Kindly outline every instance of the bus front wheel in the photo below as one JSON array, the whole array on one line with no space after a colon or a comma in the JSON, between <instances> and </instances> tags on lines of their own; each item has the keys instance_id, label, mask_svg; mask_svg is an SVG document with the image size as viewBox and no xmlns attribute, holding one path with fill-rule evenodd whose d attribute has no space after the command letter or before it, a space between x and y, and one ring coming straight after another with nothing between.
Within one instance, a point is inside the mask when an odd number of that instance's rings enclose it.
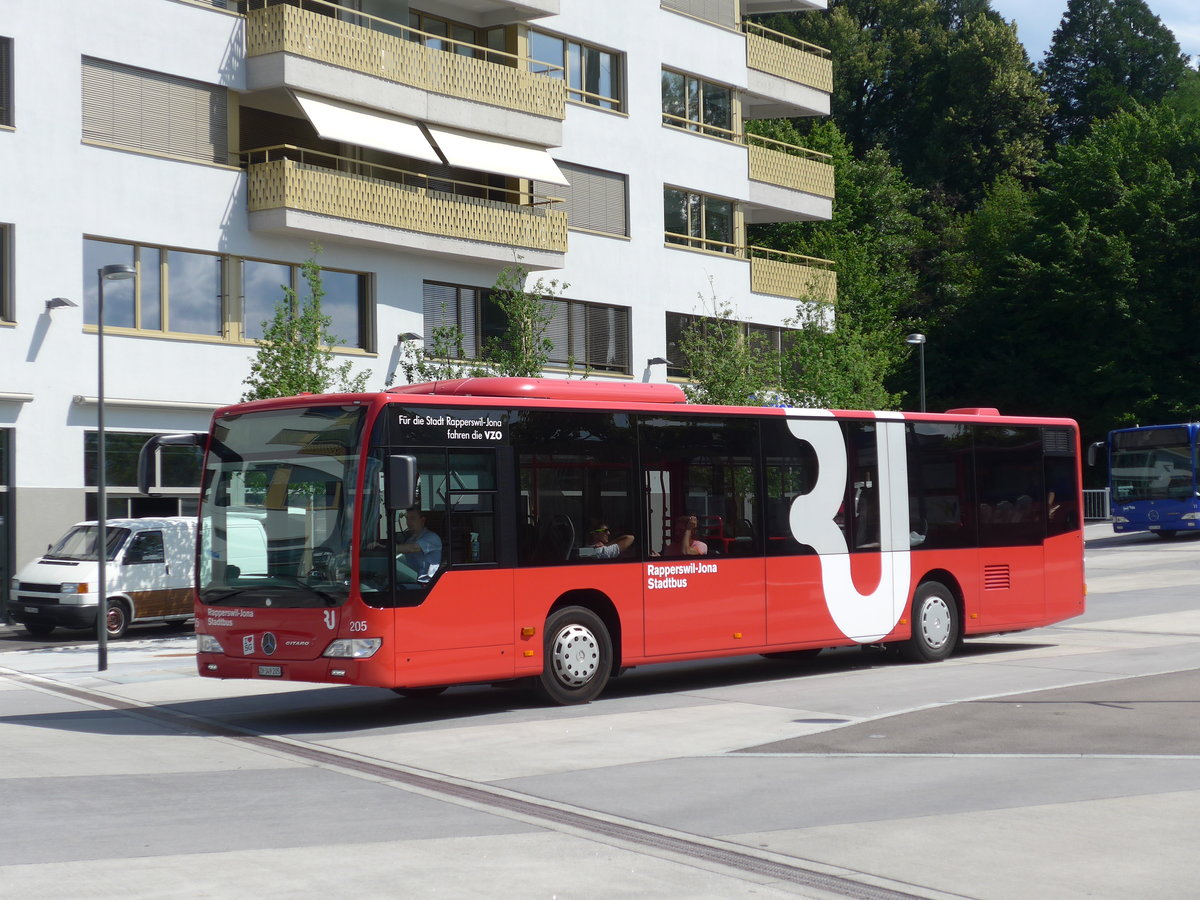
<instances>
[{"instance_id":1,"label":"bus front wheel","mask_svg":"<svg viewBox=\"0 0 1200 900\"><path fill-rule=\"evenodd\" d=\"M919 585L914 595L911 619L912 637L901 645L901 651L904 657L912 661L924 662L944 660L950 656L959 639L959 626L957 605L950 590L939 582L931 581Z\"/></svg>"},{"instance_id":2,"label":"bus front wheel","mask_svg":"<svg viewBox=\"0 0 1200 900\"><path fill-rule=\"evenodd\" d=\"M590 610L580 607L566 607L555 612L547 619L544 632L544 668L536 683L537 692L545 699L560 705L583 704L595 699L603 690L611 674L613 654L611 638L602 620Z\"/></svg>"}]
</instances>

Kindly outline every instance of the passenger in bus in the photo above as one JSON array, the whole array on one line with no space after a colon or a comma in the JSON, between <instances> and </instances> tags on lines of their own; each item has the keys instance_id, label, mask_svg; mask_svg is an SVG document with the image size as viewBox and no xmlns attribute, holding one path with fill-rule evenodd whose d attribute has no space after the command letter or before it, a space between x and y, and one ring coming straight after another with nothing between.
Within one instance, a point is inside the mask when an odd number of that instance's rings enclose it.
<instances>
[{"instance_id":1,"label":"passenger in bus","mask_svg":"<svg viewBox=\"0 0 1200 900\"><path fill-rule=\"evenodd\" d=\"M633 535L625 534L613 539L611 529L602 524L592 529L589 535L591 542L590 548L591 552L587 555L592 558L607 559L617 558L632 546L635 539Z\"/></svg>"},{"instance_id":2,"label":"passenger in bus","mask_svg":"<svg viewBox=\"0 0 1200 900\"><path fill-rule=\"evenodd\" d=\"M672 540L664 547L663 554L667 556L708 555L708 548L706 543L695 538L696 533L699 527L697 517L693 515L682 515L676 517L672 530Z\"/></svg>"},{"instance_id":3,"label":"passenger in bus","mask_svg":"<svg viewBox=\"0 0 1200 900\"><path fill-rule=\"evenodd\" d=\"M398 537L396 547L396 569L398 582L427 582L437 571L441 563L442 553L442 542L439 535L426 528L426 513L415 506L406 510L407 530Z\"/></svg>"}]
</instances>

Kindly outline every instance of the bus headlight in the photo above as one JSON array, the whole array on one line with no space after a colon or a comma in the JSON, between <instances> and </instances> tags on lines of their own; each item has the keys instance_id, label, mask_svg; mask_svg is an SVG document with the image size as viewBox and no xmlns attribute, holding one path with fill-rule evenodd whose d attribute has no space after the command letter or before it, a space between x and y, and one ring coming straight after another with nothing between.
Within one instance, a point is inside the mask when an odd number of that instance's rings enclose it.
<instances>
[{"instance_id":1,"label":"bus headlight","mask_svg":"<svg viewBox=\"0 0 1200 900\"><path fill-rule=\"evenodd\" d=\"M339 639L332 642L322 656L328 657L361 659L370 657L378 651L382 644L382 638L355 638L351 639Z\"/></svg>"},{"instance_id":2,"label":"bus headlight","mask_svg":"<svg viewBox=\"0 0 1200 900\"><path fill-rule=\"evenodd\" d=\"M197 641L197 653L223 653L223 649L215 636L207 633L197 633L196 637Z\"/></svg>"},{"instance_id":3,"label":"bus headlight","mask_svg":"<svg viewBox=\"0 0 1200 900\"><path fill-rule=\"evenodd\" d=\"M1126 517L1114 515L1111 520L1114 523L1128 524L1130 520Z\"/></svg>"},{"instance_id":4,"label":"bus headlight","mask_svg":"<svg viewBox=\"0 0 1200 900\"><path fill-rule=\"evenodd\" d=\"M1189 512L1182 515L1181 518L1182 520L1189 521L1200 520L1200 512Z\"/></svg>"}]
</instances>

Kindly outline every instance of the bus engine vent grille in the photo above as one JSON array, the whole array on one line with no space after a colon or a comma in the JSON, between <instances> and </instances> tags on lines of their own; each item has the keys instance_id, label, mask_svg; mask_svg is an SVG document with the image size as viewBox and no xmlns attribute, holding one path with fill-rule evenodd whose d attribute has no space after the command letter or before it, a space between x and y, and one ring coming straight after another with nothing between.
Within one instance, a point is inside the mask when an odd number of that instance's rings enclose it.
<instances>
[{"instance_id":1,"label":"bus engine vent grille","mask_svg":"<svg viewBox=\"0 0 1200 900\"><path fill-rule=\"evenodd\" d=\"M1000 564L996 565L984 565L984 590L1008 590L1011 586L1011 577L1009 564Z\"/></svg>"}]
</instances>

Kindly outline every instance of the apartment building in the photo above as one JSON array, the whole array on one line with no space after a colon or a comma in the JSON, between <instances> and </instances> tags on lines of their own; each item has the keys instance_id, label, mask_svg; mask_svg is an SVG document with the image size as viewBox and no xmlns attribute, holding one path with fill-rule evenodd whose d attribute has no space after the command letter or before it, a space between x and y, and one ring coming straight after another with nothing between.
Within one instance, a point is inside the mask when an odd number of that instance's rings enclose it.
<instances>
[{"instance_id":1,"label":"apartment building","mask_svg":"<svg viewBox=\"0 0 1200 900\"><path fill-rule=\"evenodd\" d=\"M753 16L782 10L821 15L827 0L105 0L61 0L40 4L0 0L0 588L7 591L12 570L70 523L95 514L101 346L109 516L194 512L197 462L189 453L165 458L161 479L173 494L141 498L132 484L137 447L152 433L204 430L213 409L240 398L261 331L285 285L300 288L300 266L319 244L327 312L346 358L378 388L393 378L407 341L428 341L439 323L461 327L468 356L501 327L487 293L502 268L519 262L537 276L568 284L553 301L551 376L574 364L597 378L661 381L682 374L670 355L682 325L712 298L731 303L747 330L776 337L801 303L826 311L836 295L835 272L827 262L765 251L746 239L749 224L830 218L834 175L826 156L752 135L744 124L765 117L827 115L832 84L829 53L756 24ZM103 343L96 326L103 297Z\"/></svg>"}]
</instances>

